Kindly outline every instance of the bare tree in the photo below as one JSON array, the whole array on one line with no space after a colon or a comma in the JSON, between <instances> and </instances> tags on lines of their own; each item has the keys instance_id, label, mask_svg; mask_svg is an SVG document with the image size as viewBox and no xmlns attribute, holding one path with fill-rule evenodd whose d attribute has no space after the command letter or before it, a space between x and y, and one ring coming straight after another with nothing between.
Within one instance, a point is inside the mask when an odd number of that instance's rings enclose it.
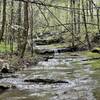
<instances>
[{"instance_id":1,"label":"bare tree","mask_svg":"<svg viewBox=\"0 0 100 100\"><path fill-rule=\"evenodd\" d=\"M91 49L91 45L89 37L88 30L86 22L86 19L84 7L84 0L82 0L82 4L83 14L83 19L85 28L85 32L86 36L85 36L88 46L89 51Z\"/></svg>"},{"instance_id":2,"label":"bare tree","mask_svg":"<svg viewBox=\"0 0 100 100\"><path fill-rule=\"evenodd\" d=\"M3 40L4 31L6 22L6 0L3 0L3 7L2 20L2 24L0 36L0 43L2 39Z\"/></svg>"},{"instance_id":3,"label":"bare tree","mask_svg":"<svg viewBox=\"0 0 100 100\"><path fill-rule=\"evenodd\" d=\"M98 31L100 34L100 24L99 13L99 9L97 9L97 19Z\"/></svg>"},{"instance_id":4,"label":"bare tree","mask_svg":"<svg viewBox=\"0 0 100 100\"><path fill-rule=\"evenodd\" d=\"M13 52L13 44L14 36L14 32L12 28L14 19L13 20L14 16L14 2L15 1L11 0L11 10L10 23L10 27L11 25L10 30L10 37L9 35L10 39L10 48L12 54Z\"/></svg>"},{"instance_id":5,"label":"bare tree","mask_svg":"<svg viewBox=\"0 0 100 100\"><path fill-rule=\"evenodd\" d=\"M19 28L18 27L17 38L17 47L18 53L20 56L21 44L21 30L20 26L23 24L21 24L22 22L21 18L22 8L22 2L19 1L18 5L17 14L18 15L17 19L17 23L15 24L17 24Z\"/></svg>"},{"instance_id":6,"label":"bare tree","mask_svg":"<svg viewBox=\"0 0 100 100\"><path fill-rule=\"evenodd\" d=\"M22 36L23 40L23 42L21 44L21 53L20 57L23 58L26 47L27 43L28 31L29 27L28 18L28 2L24 2L24 29L22 34L23 38Z\"/></svg>"}]
</instances>

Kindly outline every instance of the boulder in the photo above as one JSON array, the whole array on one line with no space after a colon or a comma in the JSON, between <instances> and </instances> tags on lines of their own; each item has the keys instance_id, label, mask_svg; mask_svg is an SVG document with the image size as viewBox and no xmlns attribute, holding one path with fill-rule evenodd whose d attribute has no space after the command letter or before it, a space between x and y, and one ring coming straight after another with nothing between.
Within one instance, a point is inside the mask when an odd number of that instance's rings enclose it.
<instances>
[{"instance_id":1,"label":"boulder","mask_svg":"<svg viewBox=\"0 0 100 100\"><path fill-rule=\"evenodd\" d=\"M34 52L38 54L44 54L48 55L49 54L53 54L54 52L54 50L48 49L34 49Z\"/></svg>"},{"instance_id":2,"label":"boulder","mask_svg":"<svg viewBox=\"0 0 100 100\"><path fill-rule=\"evenodd\" d=\"M1 73L9 73L9 69L5 68L2 68Z\"/></svg>"},{"instance_id":3,"label":"boulder","mask_svg":"<svg viewBox=\"0 0 100 100\"><path fill-rule=\"evenodd\" d=\"M11 84L5 83L0 83L0 92L2 92L12 88L13 89L17 87Z\"/></svg>"},{"instance_id":4,"label":"boulder","mask_svg":"<svg viewBox=\"0 0 100 100\"><path fill-rule=\"evenodd\" d=\"M1 73L13 73L13 70L11 69L9 64L7 63L3 63L1 71Z\"/></svg>"},{"instance_id":5,"label":"boulder","mask_svg":"<svg viewBox=\"0 0 100 100\"><path fill-rule=\"evenodd\" d=\"M100 53L100 48L95 48L90 51L93 53Z\"/></svg>"},{"instance_id":6,"label":"boulder","mask_svg":"<svg viewBox=\"0 0 100 100\"><path fill-rule=\"evenodd\" d=\"M59 53L68 52L72 52L77 51L77 48L67 47L65 47L63 48L50 49L36 49L38 48L34 49L34 51L35 53L40 54L44 54L49 55L47 54L51 55L49 54Z\"/></svg>"},{"instance_id":7,"label":"boulder","mask_svg":"<svg viewBox=\"0 0 100 100\"><path fill-rule=\"evenodd\" d=\"M37 45L47 45L54 44L57 43L55 44L59 43L63 43L65 41L61 38L52 38L50 39L38 39L34 40L34 43Z\"/></svg>"},{"instance_id":8,"label":"boulder","mask_svg":"<svg viewBox=\"0 0 100 100\"><path fill-rule=\"evenodd\" d=\"M10 88L9 85L0 85L0 91L2 91L6 90Z\"/></svg>"},{"instance_id":9,"label":"boulder","mask_svg":"<svg viewBox=\"0 0 100 100\"><path fill-rule=\"evenodd\" d=\"M95 33L97 34L93 37L92 42L96 43L100 43L100 33Z\"/></svg>"}]
</instances>

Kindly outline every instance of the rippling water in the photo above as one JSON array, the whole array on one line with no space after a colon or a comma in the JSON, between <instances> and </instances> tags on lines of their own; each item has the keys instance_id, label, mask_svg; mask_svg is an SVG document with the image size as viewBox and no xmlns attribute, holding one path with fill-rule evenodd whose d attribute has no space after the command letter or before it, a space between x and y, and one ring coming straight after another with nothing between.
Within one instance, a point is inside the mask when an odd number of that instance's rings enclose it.
<instances>
[{"instance_id":1,"label":"rippling water","mask_svg":"<svg viewBox=\"0 0 100 100\"><path fill-rule=\"evenodd\" d=\"M0 80L0 83L10 83L16 85L17 89L11 89L5 92L0 95L0 100L96 100L95 96L93 94L93 89L95 88L96 82L90 75L95 72L91 70L91 66L89 65L85 65L81 60L85 58L79 56L75 57L69 56L65 56L65 54L59 54L61 55L57 55L52 59L47 60L49 61L45 61L39 62L37 66L33 66L24 70L24 71L16 73L19 77L17 78L5 78ZM41 84L43 83L38 84L34 83L30 83L24 82L24 79L34 79L36 78L48 79L63 80L67 81L69 82L65 84L60 83L56 84ZM80 63L80 66L73 64L73 62L77 62Z\"/></svg>"}]
</instances>

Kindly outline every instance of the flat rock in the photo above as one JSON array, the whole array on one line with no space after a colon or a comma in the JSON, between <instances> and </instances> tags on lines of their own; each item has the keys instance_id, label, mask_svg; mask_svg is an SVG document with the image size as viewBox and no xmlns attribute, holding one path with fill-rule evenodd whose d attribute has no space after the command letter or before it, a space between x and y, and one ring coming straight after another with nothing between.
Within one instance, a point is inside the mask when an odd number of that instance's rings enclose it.
<instances>
[{"instance_id":1,"label":"flat rock","mask_svg":"<svg viewBox=\"0 0 100 100\"><path fill-rule=\"evenodd\" d=\"M13 74L9 73L4 74L6 73L0 73L0 79L7 78L18 78L18 75Z\"/></svg>"},{"instance_id":2,"label":"flat rock","mask_svg":"<svg viewBox=\"0 0 100 100\"><path fill-rule=\"evenodd\" d=\"M57 52L57 53L70 52L76 51L74 49L69 47L64 47L66 48L62 48L50 49L43 49L39 48L41 49L38 48L34 49L34 52L38 54L53 54Z\"/></svg>"},{"instance_id":3,"label":"flat rock","mask_svg":"<svg viewBox=\"0 0 100 100\"><path fill-rule=\"evenodd\" d=\"M47 45L51 44L60 43L64 42L62 38L61 37L59 38L46 39L37 39L33 41L38 45Z\"/></svg>"}]
</instances>

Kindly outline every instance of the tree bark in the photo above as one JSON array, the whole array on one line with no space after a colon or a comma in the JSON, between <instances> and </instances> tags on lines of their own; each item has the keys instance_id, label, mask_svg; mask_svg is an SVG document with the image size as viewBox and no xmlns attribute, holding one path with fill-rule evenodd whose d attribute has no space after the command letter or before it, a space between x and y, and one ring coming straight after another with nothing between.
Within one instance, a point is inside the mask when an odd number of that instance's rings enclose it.
<instances>
[{"instance_id":1,"label":"tree bark","mask_svg":"<svg viewBox=\"0 0 100 100\"><path fill-rule=\"evenodd\" d=\"M86 36L85 37L87 42L88 48L90 51L91 49L91 45L89 37L88 30L86 22L86 19L84 7L84 0L82 0L82 4L83 14L83 19L85 28L85 32Z\"/></svg>"},{"instance_id":2,"label":"tree bark","mask_svg":"<svg viewBox=\"0 0 100 100\"><path fill-rule=\"evenodd\" d=\"M21 46L22 48L20 57L23 58L25 51L27 43L28 33L29 26L28 19L28 2L24 2L24 29L22 34L23 38L23 43L22 41Z\"/></svg>"},{"instance_id":3,"label":"tree bark","mask_svg":"<svg viewBox=\"0 0 100 100\"><path fill-rule=\"evenodd\" d=\"M100 24L99 13L99 9L97 9L97 19L98 31L100 35Z\"/></svg>"},{"instance_id":4,"label":"tree bark","mask_svg":"<svg viewBox=\"0 0 100 100\"><path fill-rule=\"evenodd\" d=\"M11 3L11 13L10 26L11 26L10 29L10 45L11 55L13 52L13 42L14 38L13 40L14 36L14 32L12 28L13 22L14 20L13 19L14 15L13 17L14 12L13 14L14 8L14 1L12 0Z\"/></svg>"},{"instance_id":5,"label":"tree bark","mask_svg":"<svg viewBox=\"0 0 100 100\"><path fill-rule=\"evenodd\" d=\"M31 39L31 56L33 56L33 9L31 4L31 9L30 22L30 29L31 35L30 33Z\"/></svg>"},{"instance_id":6,"label":"tree bark","mask_svg":"<svg viewBox=\"0 0 100 100\"><path fill-rule=\"evenodd\" d=\"M21 50L20 52L21 48L21 29L20 29L22 21L21 19L22 7L22 2L19 1L18 6L18 10L17 11L18 15L17 24L19 28L18 27L17 38L17 45L18 55L20 55Z\"/></svg>"},{"instance_id":7,"label":"tree bark","mask_svg":"<svg viewBox=\"0 0 100 100\"><path fill-rule=\"evenodd\" d=\"M3 39L4 32L6 21L6 0L3 0L3 7L2 20L2 24L0 36L0 43Z\"/></svg>"}]
</instances>

